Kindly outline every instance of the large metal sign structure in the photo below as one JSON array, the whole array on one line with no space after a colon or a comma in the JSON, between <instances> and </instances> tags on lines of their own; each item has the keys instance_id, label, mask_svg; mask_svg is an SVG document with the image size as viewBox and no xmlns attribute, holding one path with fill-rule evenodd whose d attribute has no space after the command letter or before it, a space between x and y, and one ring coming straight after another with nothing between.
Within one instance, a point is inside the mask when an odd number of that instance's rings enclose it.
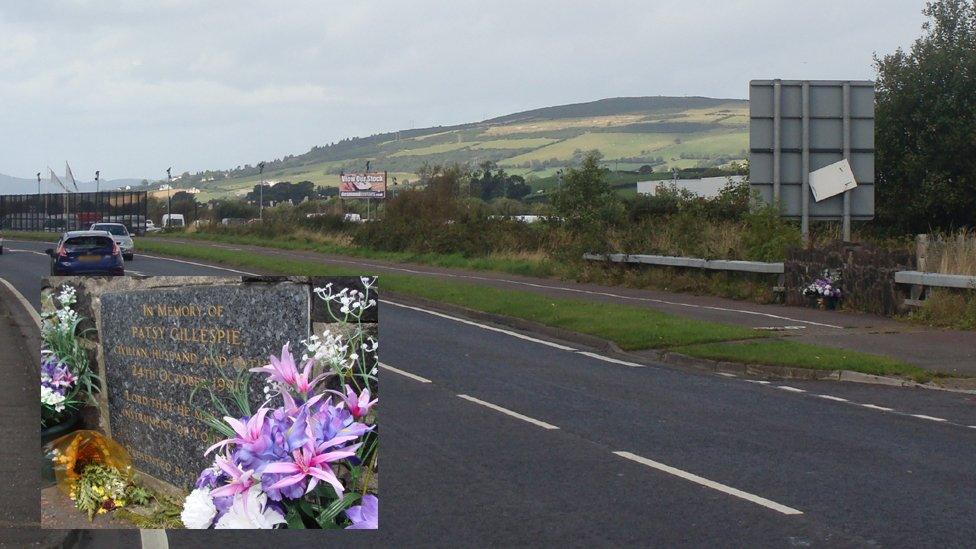
<instances>
[{"instance_id":1,"label":"large metal sign structure","mask_svg":"<svg viewBox=\"0 0 976 549\"><path fill-rule=\"evenodd\" d=\"M778 204L784 216L800 219L804 238L809 235L810 220L842 220L844 241L850 241L851 220L868 220L874 218L874 83L869 81L781 80L755 80L750 82L750 185L769 203ZM810 173L835 164L838 174L845 174L845 159L855 180L841 183L843 191L818 201L813 200ZM838 185L833 181L825 181L832 186Z\"/></svg>"},{"instance_id":2,"label":"large metal sign structure","mask_svg":"<svg viewBox=\"0 0 976 549\"><path fill-rule=\"evenodd\" d=\"M146 227L148 201L146 191L104 191L84 193L62 193L15 195L0 195L0 228L18 231L41 231L58 233L71 230L87 230L94 222L112 222L125 224L131 233L144 234Z\"/></svg>"}]
</instances>

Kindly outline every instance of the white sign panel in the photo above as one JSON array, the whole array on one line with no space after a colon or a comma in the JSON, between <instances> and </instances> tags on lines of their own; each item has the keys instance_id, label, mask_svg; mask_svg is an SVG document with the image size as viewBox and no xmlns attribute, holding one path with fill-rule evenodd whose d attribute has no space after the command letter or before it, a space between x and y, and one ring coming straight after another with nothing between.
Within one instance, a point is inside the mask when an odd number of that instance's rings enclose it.
<instances>
[{"instance_id":1,"label":"white sign panel","mask_svg":"<svg viewBox=\"0 0 976 549\"><path fill-rule=\"evenodd\" d=\"M820 202L826 199L843 193L858 186L848 160L844 159L809 173L809 185L816 202Z\"/></svg>"}]
</instances>

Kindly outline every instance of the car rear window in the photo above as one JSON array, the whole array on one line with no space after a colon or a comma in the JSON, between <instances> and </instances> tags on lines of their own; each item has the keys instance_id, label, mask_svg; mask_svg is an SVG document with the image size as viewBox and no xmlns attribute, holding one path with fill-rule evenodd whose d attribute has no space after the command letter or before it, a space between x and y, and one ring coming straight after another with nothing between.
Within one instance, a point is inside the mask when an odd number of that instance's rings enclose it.
<instances>
[{"instance_id":1,"label":"car rear window","mask_svg":"<svg viewBox=\"0 0 976 549\"><path fill-rule=\"evenodd\" d=\"M111 250L114 245L114 241L110 238L103 236L85 236L81 237L73 237L66 240L64 244L65 249L68 253L79 252L84 252L100 250Z\"/></svg>"},{"instance_id":2,"label":"car rear window","mask_svg":"<svg viewBox=\"0 0 976 549\"><path fill-rule=\"evenodd\" d=\"M113 235L120 236L127 236L128 233L125 227L121 225L95 225L93 230L99 230L106 231Z\"/></svg>"}]
</instances>

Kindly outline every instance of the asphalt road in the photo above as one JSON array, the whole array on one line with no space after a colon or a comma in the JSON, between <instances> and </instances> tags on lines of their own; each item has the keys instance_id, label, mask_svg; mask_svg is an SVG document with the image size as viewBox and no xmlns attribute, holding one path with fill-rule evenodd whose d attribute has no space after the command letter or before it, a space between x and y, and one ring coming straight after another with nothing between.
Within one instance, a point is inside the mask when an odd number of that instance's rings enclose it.
<instances>
[{"instance_id":1,"label":"asphalt road","mask_svg":"<svg viewBox=\"0 0 976 549\"><path fill-rule=\"evenodd\" d=\"M556 342L384 301L381 305L381 360L390 367L383 371L383 475L381 531L366 534L362 541L401 546L567 545L822 546L971 546L976 536L976 404L973 396L924 390L822 382L763 382L650 364L633 364L565 342ZM40 277L47 271L43 243L9 242L0 262L0 274L36 303ZM229 270L139 255L129 267L145 275L227 275ZM249 534L170 532L171 547L203 547L226 541L254 547L271 545L272 538ZM330 533L284 532L271 534L276 547L320 546ZM80 547L135 543L135 533L93 532Z\"/></svg>"}]
</instances>

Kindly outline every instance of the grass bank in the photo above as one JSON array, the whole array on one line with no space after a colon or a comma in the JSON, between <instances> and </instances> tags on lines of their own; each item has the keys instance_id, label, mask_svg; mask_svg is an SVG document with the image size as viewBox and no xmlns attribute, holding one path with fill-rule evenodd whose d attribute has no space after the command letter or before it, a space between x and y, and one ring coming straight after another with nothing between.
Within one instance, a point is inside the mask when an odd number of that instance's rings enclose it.
<instances>
[{"instance_id":1,"label":"grass bank","mask_svg":"<svg viewBox=\"0 0 976 549\"><path fill-rule=\"evenodd\" d=\"M648 309L628 306L612 306L574 299L555 299L531 292L507 290L409 275L384 274L381 279L381 288L398 293L455 305L484 312L509 316L612 340L625 350L662 349L699 343L756 338L766 335L753 330L720 324L700 322ZM284 274L309 276L362 275L363 271L313 262L243 254L235 251L157 241L148 239L140 242L141 249L147 252L211 261L234 266Z\"/></svg>"},{"instance_id":2,"label":"grass bank","mask_svg":"<svg viewBox=\"0 0 976 549\"><path fill-rule=\"evenodd\" d=\"M700 344L673 349L677 352L691 356L709 359L751 364L782 365L822 370L849 370L878 375L898 375L911 378L920 382L928 381L932 377L932 373L895 359L858 352L777 339L759 341L727 342Z\"/></svg>"},{"instance_id":3,"label":"grass bank","mask_svg":"<svg viewBox=\"0 0 976 549\"><path fill-rule=\"evenodd\" d=\"M920 380L931 378L929 372L901 361L881 356L768 338L768 334L741 327L692 320L644 308L567 299L557 299L530 292L483 287L470 284L409 275L384 274L381 279L382 289L485 312L513 317L603 338L612 341L625 350L665 349L700 358L745 363L776 365L831 370L849 370L878 375L898 375ZM307 261L281 259L209 247L173 243L147 238L138 241L139 249L146 252L208 261L248 269L294 275L317 276L357 275L368 274L359 270ZM7 237L37 240L52 240L52 233L8 233ZM225 242L263 245L248 239Z\"/></svg>"},{"instance_id":4,"label":"grass bank","mask_svg":"<svg viewBox=\"0 0 976 549\"><path fill-rule=\"evenodd\" d=\"M697 321L644 308L567 299L555 299L529 292L484 287L463 283L406 275L382 275L381 288L399 293L456 305L484 312L505 315L608 339L626 350L667 349L697 357L738 362L837 370L850 370L879 375L899 375L921 380L931 375L925 370L891 358L788 341L763 339L767 334L740 327ZM324 265L309 261L285 260L197 246L172 244L151 240L143 241L143 248L151 252L211 261L241 267L281 273L307 275L361 275L359 270Z\"/></svg>"},{"instance_id":5,"label":"grass bank","mask_svg":"<svg viewBox=\"0 0 976 549\"><path fill-rule=\"evenodd\" d=\"M460 254L450 254L382 251L357 246L340 236L304 230L300 230L275 238L267 238L253 235L183 232L173 235L179 238L212 241L233 244L240 244L291 250L299 250L396 262L406 262L440 267L503 272L511 274L542 277L554 276L556 272L554 265L542 254L496 254L480 257L466 257ZM144 242L158 236L150 236L139 241ZM165 234L157 238L166 238Z\"/></svg>"}]
</instances>

